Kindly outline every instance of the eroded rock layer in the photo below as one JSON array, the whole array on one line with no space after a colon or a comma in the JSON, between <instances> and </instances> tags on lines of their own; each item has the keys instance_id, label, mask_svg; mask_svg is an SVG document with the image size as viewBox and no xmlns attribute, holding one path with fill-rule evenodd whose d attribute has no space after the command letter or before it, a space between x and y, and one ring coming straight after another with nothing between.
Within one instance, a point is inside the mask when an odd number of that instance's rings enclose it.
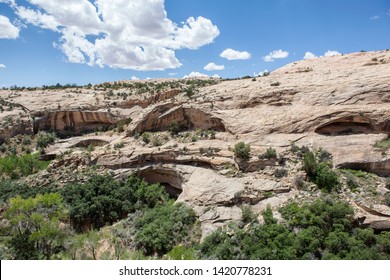
<instances>
[{"instance_id":1,"label":"eroded rock layer","mask_svg":"<svg viewBox=\"0 0 390 280\"><path fill-rule=\"evenodd\" d=\"M96 166L113 172L118 176L129 176L134 172L149 182L163 184L172 196L194 208L202 225L203 235L228 222L241 219L241 206L248 203L257 214L269 206L275 209L292 199L301 202L314 200L321 195L317 187L306 180L301 161L292 148L305 146L316 151L325 150L330 153L334 168L340 169L342 188L338 194L355 208L357 221L363 226L370 226L379 231L390 229L389 207L383 204L383 197L388 191L385 177L390 175L390 155L388 139L390 132L390 51L356 53L299 61L286 65L267 76L226 81L214 80L209 84L204 81L167 79L131 82L133 87L116 89L99 87L78 89L21 91L15 90L0 90L1 105L3 109L0 113L0 142L18 134L33 134L39 131L55 131L59 136L71 137L59 140L45 150L47 157L56 158L51 165L51 173L71 165L74 170L87 166ZM240 141L250 145L250 158L245 160L237 158L233 151L234 145ZM346 173L351 175L359 187L357 192L347 188L352 179ZM360 173L356 177L349 169L365 171L379 175ZM115 130L104 132L99 127L116 125ZM273 148L277 156L266 155L269 148ZM62 181L67 181L59 174Z\"/></svg>"}]
</instances>

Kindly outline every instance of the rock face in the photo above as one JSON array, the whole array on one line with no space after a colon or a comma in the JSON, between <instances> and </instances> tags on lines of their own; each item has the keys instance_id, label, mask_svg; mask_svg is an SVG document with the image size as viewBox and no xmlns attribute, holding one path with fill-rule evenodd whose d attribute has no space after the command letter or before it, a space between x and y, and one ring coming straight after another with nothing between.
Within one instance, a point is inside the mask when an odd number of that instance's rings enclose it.
<instances>
[{"instance_id":1,"label":"rock face","mask_svg":"<svg viewBox=\"0 0 390 280\"><path fill-rule=\"evenodd\" d=\"M200 81L194 95L188 98L184 90L195 84L195 80L172 80L132 82L131 87L111 90L97 86L93 89L39 91L0 90L1 103L4 109L0 114L0 141L18 134L33 134L41 130L54 131L61 136L72 137L60 140L46 150L46 154L53 158L66 152L70 154L67 160L53 162L54 166L59 167L73 161L79 165L96 165L113 171L119 176L126 176L134 172L149 182L163 184L171 194L194 208L201 222L204 234L232 220L239 220L241 216L241 204L249 204L255 212L260 214L268 205L276 209L290 199L302 201L314 199L320 195L318 191L309 192L301 189L296 182L304 179L300 159L290 151L292 145L307 146L313 149L323 148L331 153L334 167L367 171L383 176L390 176L390 149L379 148L375 144L388 138L390 134L390 51L377 51L318 58L291 63L273 72L268 76L227 81L214 81L206 86ZM382 203L382 197L388 190L384 188L384 178L377 177L376 182L366 187L362 185L358 194L344 188L342 194L357 209L357 217L362 218L364 227L371 225L376 231L389 229L390 216L384 216L368 207L355 206L352 201L360 200L366 205ZM251 158L246 162L236 158L232 150L235 144L241 141L251 144ZM130 118L134 121L121 128L126 131L98 132L88 135L99 127L114 125ZM278 154L277 158L260 157L272 146ZM167 130L172 130L173 124L178 135L173 137ZM86 153L85 148L94 145L94 150ZM150 132L150 139L145 136L137 138L145 132Z\"/></svg>"},{"instance_id":2,"label":"rock face","mask_svg":"<svg viewBox=\"0 0 390 280\"><path fill-rule=\"evenodd\" d=\"M218 131L225 131L225 127L221 119L199 109L195 108L189 108L182 106L174 106L174 104L165 104L163 105L154 107L152 111L146 114L141 119L137 124L130 132L132 133L148 131L164 131L169 130L172 123L176 123L180 130L201 129L207 130L210 129Z\"/></svg>"},{"instance_id":3,"label":"rock face","mask_svg":"<svg viewBox=\"0 0 390 280\"><path fill-rule=\"evenodd\" d=\"M118 122L118 118L117 118L109 112L89 111L57 111L51 112L40 113L33 116L34 122L34 133L37 133L39 131L56 131L58 135L63 136L77 135L81 135L96 130L100 126L108 126L116 124Z\"/></svg>"}]
</instances>

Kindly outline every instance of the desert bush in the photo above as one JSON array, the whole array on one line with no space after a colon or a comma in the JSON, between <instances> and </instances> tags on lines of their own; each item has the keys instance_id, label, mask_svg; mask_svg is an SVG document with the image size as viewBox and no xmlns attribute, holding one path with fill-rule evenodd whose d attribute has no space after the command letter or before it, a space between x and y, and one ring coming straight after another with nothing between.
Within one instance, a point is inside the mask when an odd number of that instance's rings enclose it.
<instances>
[{"instance_id":1,"label":"desert bush","mask_svg":"<svg viewBox=\"0 0 390 280\"><path fill-rule=\"evenodd\" d=\"M61 196L57 193L51 193L23 199L19 196L10 199L8 207L5 214L5 218L9 221L13 235L11 241L11 248L16 259L49 259L58 251L62 249L62 243L65 236L64 228L59 225L67 220L67 212L63 204Z\"/></svg>"},{"instance_id":2,"label":"desert bush","mask_svg":"<svg viewBox=\"0 0 390 280\"><path fill-rule=\"evenodd\" d=\"M288 174L288 170L284 168L277 168L276 170L275 168L274 175L277 179L278 178L286 177Z\"/></svg>"},{"instance_id":3,"label":"desert bush","mask_svg":"<svg viewBox=\"0 0 390 280\"><path fill-rule=\"evenodd\" d=\"M297 176L294 178L294 182L295 186L297 186L300 190L304 185L305 181L303 177L301 176Z\"/></svg>"},{"instance_id":4,"label":"desert bush","mask_svg":"<svg viewBox=\"0 0 390 280\"><path fill-rule=\"evenodd\" d=\"M39 133L35 135L36 145L37 149L44 148L53 143L57 138L54 132L48 132L40 131Z\"/></svg>"},{"instance_id":5,"label":"desert bush","mask_svg":"<svg viewBox=\"0 0 390 280\"><path fill-rule=\"evenodd\" d=\"M317 168L316 173L316 175L314 181L318 186L321 190L325 190L326 192L330 192L335 189L336 189L339 184L339 182L338 175L330 168L328 164L324 163L320 163Z\"/></svg>"},{"instance_id":6,"label":"desert bush","mask_svg":"<svg viewBox=\"0 0 390 280\"><path fill-rule=\"evenodd\" d=\"M24 183L21 183L14 180L0 180L0 203L8 200L13 197L19 196L25 199L30 197L34 197L39 194L43 194L57 192L58 188L52 185L45 186L31 187Z\"/></svg>"},{"instance_id":7,"label":"desert bush","mask_svg":"<svg viewBox=\"0 0 390 280\"><path fill-rule=\"evenodd\" d=\"M257 221L257 217L249 205L243 205L241 208L242 212L241 217L241 221L245 224L251 223Z\"/></svg>"},{"instance_id":8,"label":"desert bush","mask_svg":"<svg viewBox=\"0 0 390 280\"><path fill-rule=\"evenodd\" d=\"M356 179L354 175L350 173L347 173L345 174L346 178L346 182L347 186L353 191L356 190L360 187L359 184Z\"/></svg>"},{"instance_id":9,"label":"desert bush","mask_svg":"<svg viewBox=\"0 0 390 280\"><path fill-rule=\"evenodd\" d=\"M41 170L43 170L47 168L50 162L48 161L43 161L39 160L39 154L28 154L20 156L13 155L5 157L0 157L0 176L7 177L12 179L16 179L22 177L28 176L32 174L36 173Z\"/></svg>"},{"instance_id":10,"label":"desert bush","mask_svg":"<svg viewBox=\"0 0 390 280\"><path fill-rule=\"evenodd\" d=\"M317 170L318 165L317 161L313 152L309 151L304 154L303 161L303 166L304 170L309 178L313 180L314 180Z\"/></svg>"},{"instance_id":11,"label":"desert bush","mask_svg":"<svg viewBox=\"0 0 390 280\"><path fill-rule=\"evenodd\" d=\"M125 145L126 144L122 141L113 145L115 146L113 147L115 150L123 148Z\"/></svg>"},{"instance_id":12,"label":"desert bush","mask_svg":"<svg viewBox=\"0 0 390 280\"><path fill-rule=\"evenodd\" d=\"M65 201L70 209L70 217L72 224L79 232L88 229L97 229L126 217L130 213L142 209L155 206L168 200L168 196L162 186L158 185L150 185L135 177L131 177L125 182L116 180L110 174L91 176L87 182L83 183L69 184L64 187L62 193Z\"/></svg>"},{"instance_id":13,"label":"desert bush","mask_svg":"<svg viewBox=\"0 0 390 280\"><path fill-rule=\"evenodd\" d=\"M313 202L300 205L296 203L290 203L279 210L284 220L281 224L273 216L273 211L269 207L262 213L264 224L253 223L242 227L240 223L231 224L224 228L220 228L205 238L199 247L202 258L230 260L257 259L264 260L268 259L279 260L287 259L291 260L300 259L390 259L390 236L388 232L377 235L372 229L366 229L354 228L354 217L353 209L347 203L328 199L319 199Z\"/></svg>"},{"instance_id":14,"label":"desert bush","mask_svg":"<svg viewBox=\"0 0 390 280\"><path fill-rule=\"evenodd\" d=\"M150 139L151 137L150 133L146 132L143 132L141 135L142 141L146 143L146 144L150 143Z\"/></svg>"},{"instance_id":15,"label":"desert bush","mask_svg":"<svg viewBox=\"0 0 390 280\"><path fill-rule=\"evenodd\" d=\"M331 153L326 150L321 148L318 152L319 163L320 162L330 162L332 161L332 157Z\"/></svg>"},{"instance_id":16,"label":"desert bush","mask_svg":"<svg viewBox=\"0 0 390 280\"><path fill-rule=\"evenodd\" d=\"M180 128L179 124L175 121L173 121L169 123L168 130L172 136L176 135L180 132Z\"/></svg>"},{"instance_id":17,"label":"desert bush","mask_svg":"<svg viewBox=\"0 0 390 280\"><path fill-rule=\"evenodd\" d=\"M175 246L182 243L188 235L196 220L196 216L194 211L183 204L179 203L175 204L168 203L168 204L153 208L146 211L134 220L134 228L136 229L136 233L134 241L137 249L141 250L148 255L157 254L161 256L172 250Z\"/></svg>"},{"instance_id":18,"label":"desert bush","mask_svg":"<svg viewBox=\"0 0 390 280\"><path fill-rule=\"evenodd\" d=\"M318 162L313 152L309 151L304 154L303 161L303 166L306 173L309 179L316 184L321 189L325 191L329 192L336 188L339 184L338 176L330 167L328 162L324 162L318 163Z\"/></svg>"},{"instance_id":19,"label":"desert bush","mask_svg":"<svg viewBox=\"0 0 390 280\"><path fill-rule=\"evenodd\" d=\"M261 159L275 159L277 158L277 154L275 149L271 147L269 147L263 154L258 157Z\"/></svg>"},{"instance_id":20,"label":"desert bush","mask_svg":"<svg viewBox=\"0 0 390 280\"><path fill-rule=\"evenodd\" d=\"M22 144L25 145L30 145L31 143L31 137L28 135L24 135L22 140Z\"/></svg>"},{"instance_id":21,"label":"desert bush","mask_svg":"<svg viewBox=\"0 0 390 280\"><path fill-rule=\"evenodd\" d=\"M234 150L233 151L236 157L244 160L248 160L250 157L250 145L243 142L239 142L234 146Z\"/></svg>"},{"instance_id":22,"label":"desert bush","mask_svg":"<svg viewBox=\"0 0 390 280\"><path fill-rule=\"evenodd\" d=\"M390 192L388 192L387 194L386 192L385 199L385 204L388 206L390 206Z\"/></svg>"},{"instance_id":23,"label":"desert bush","mask_svg":"<svg viewBox=\"0 0 390 280\"><path fill-rule=\"evenodd\" d=\"M161 139L157 136L154 136L152 139L152 145L156 147L159 146L161 146L163 143Z\"/></svg>"}]
</instances>

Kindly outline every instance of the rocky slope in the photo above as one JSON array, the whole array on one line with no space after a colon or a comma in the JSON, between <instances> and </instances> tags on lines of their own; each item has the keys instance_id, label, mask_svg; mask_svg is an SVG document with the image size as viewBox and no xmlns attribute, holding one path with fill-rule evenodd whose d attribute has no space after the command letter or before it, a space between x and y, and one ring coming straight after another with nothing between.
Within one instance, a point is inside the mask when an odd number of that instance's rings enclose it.
<instances>
[{"instance_id":1,"label":"rocky slope","mask_svg":"<svg viewBox=\"0 0 390 280\"><path fill-rule=\"evenodd\" d=\"M261 212L269 205L276 209L291 198L301 201L311 200L319 196L320 192L312 183L306 183L304 190L297 182L297 178L305 178L300 159L290 147L307 146L313 149L321 148L331 153L334 167L361 170L375 174L356 179L361 183L358 191L352 191L344 185L339 194L353 205L361 223L382 230L390 230L390 208L381 203L387 190L385 177L390 175L390 158L388 149L379 148L375 144L388 138L390 131L390 51L356 53L294 62L273 72L268 76L227 81L211 80L153 80L141 82L124 82L105 84L88 88L47 90L0 90L0 143L18 134L35 134L41 131L54 131L62 138L45 150L45 157L56 158L47 171L31 180L44 182L48 177L52 180L65 175L95 165L112 170L119 176L127 176L134 172L149 182L159 182L165 185L168 191L195 209L205 234L230 221L241 219L241 204L250 204L255 212ZM251 157L247 162L235 158L231 148L240 141L251 144ZM279 158L268 159L260 157L270 147L275 148ZM282 177L275 173L286 170ZM342 181L346 178L341 171ZM88 152L85 147L93 147Z\"/></svg>"}]
</instances>

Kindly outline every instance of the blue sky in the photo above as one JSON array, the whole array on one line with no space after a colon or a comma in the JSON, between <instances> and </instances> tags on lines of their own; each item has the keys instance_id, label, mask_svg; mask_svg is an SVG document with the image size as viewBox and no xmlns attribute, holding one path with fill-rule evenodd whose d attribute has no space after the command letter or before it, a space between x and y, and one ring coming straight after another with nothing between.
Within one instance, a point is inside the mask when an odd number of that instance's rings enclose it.
<instances>
[{"instance_id":1,"label":"blue sky","mask_svg":"<svg viewBox=\"0 0 390 280\"><path fill-rule=\"evenodd\" d=\"M192 0L99 0L95 1L79 0L30 0L26 1L12 0L0 0L0 87L16 85L23 86L36 86L66 83L86 84L135 78L144 79L149 78L194 76L202 74L230 78L257 74L267 69L271 71L293 61L319 56L362 51L390 49L390 0L384 0Z\"/></svg>"}]
</instances>

